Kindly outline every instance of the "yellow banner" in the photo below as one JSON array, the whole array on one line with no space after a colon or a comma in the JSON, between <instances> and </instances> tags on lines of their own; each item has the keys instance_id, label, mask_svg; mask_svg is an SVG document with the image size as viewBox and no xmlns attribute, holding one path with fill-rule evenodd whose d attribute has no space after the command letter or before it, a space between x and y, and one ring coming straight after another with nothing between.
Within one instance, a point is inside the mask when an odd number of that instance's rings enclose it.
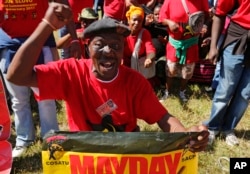
<instances>
[{"instance_id":1,"label":"yellow banner","mask_svg":"<svg viewBox=\"0 0 250 174\"><path fill-rule=\"evenodd\" d=\"M150 141L159 143L159 146L151 148L150 146L137 140L139 144L127 144L127 146L121 146L120 150L113 145L114 142L119 143L115 141L110 143L110 146L107 146L106 142L100 139L100 144L99 148L95 148L95 152L86 152L97 143L93 144L89 143L92 139L85 139L84 134L80 135L68 134L70 135L58 135L49 137L46 139L47 143L43 148L42 153L43 173L46 174L109 174L197 174L198 168L198 154L190 152L187 148L177 148L181 143L171 144L171 139L168 139L168 145L175 147L168 151L162 152L161 144L164 144L149 134L148 145ZM172 138L174 142L178 142L175 137L180 140L180 134L172 135L167 133L166 137ZM130 153L129 148L137 146L139 152L146 152L144 153ZM158 153L147 153L157 147L160 149ZM98 134L92 134L93 137ZM71 135L74 138L70 140ZM104 149L108 147L110 150ZM101 135L105 137L105 134ZM126 149L128 150L126 154ZM146 143L145 136L144 138Z\"/></svg>"}]
</instances>

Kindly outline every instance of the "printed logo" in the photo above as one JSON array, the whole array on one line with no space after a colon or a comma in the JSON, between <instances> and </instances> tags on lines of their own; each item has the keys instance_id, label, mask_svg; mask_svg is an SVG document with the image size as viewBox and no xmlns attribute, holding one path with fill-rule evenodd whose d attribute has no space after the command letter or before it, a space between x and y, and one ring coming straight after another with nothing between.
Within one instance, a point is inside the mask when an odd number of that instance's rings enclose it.
<instances>
[{"instance_id":1,"label":"printed logo","mask_svg":"<svg viewBox=\"0 0 250 174\"><path fill-rule=\"evenodd\" d=\"M59 160L64 154L64 150L62 146L62 144L67 138L64 136L52 136L54 137L50 137L46 140L48 145L49 160Z\"/></svg>"}]
</instances>

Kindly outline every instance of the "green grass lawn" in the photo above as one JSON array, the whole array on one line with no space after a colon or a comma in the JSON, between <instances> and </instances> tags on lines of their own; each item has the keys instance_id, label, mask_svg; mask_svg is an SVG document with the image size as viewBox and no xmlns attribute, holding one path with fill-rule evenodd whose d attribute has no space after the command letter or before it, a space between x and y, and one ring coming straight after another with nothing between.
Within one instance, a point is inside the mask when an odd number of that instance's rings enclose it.
<instances>
[{"instance_id":1,"label":"green grass lawn","mask_svg":"<svg viewBox=\"0 0 250 174\"><path fill-rule=\"evenodd\" d=\"M229 172L223 170L222 166L228 169L229 167L229 162L226 161L225 158L236 157L250 157L250 151L247 150L250 148L249 138L250 140L250 110L248 109L243 118L240 122L236 128L236 134L240 140L240 145L235 147L231 147L226 144L222 136L218 137L216 141L212 147L208 147L206 151L199 153L199 159L198 174L225 174ZM183 124L187 127L191 126L195 124L201 124L201 122L209 118L210 111L211 107L211 99L212 95L205 92L203 85L190 84L188 92L190 99L186 104L182 104L179 99L176 95L171 95L166 101L163 105L168 109L168 111L181 120ZM20 174L37 173L39 174L42 173L41 156L41 139L39 136L39 125L36 120L37 136L37 140L34 145L30 147L26 154L22 157L18 158L13 161L12 173ZM63 106L58 113L58 118L60 125L61 130L67 130L67 125L65 117L65 111ZM143 131L159 131L158 125L147 125L143 120L138 120L138 123ZM15 133L13 129L12 135L10 140L14 145L15 137ZM34 113L34 118L38 121L36 113ZM174 94L178 92L175 90Z\"/></svg>"}]
</instances>

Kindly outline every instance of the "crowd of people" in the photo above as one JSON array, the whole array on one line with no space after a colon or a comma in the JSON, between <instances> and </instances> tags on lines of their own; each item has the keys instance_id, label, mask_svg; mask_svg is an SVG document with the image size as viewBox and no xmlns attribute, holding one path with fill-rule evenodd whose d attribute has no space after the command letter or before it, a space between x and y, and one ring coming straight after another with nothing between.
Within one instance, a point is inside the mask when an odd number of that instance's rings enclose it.
<instances>
[{"instance_id":1,"label":"crowd of people","mask_svg":"<svg viewBox=\"0 0 250 174\"><path fill-rule=\"evenodd\" d=\"M200 136L189 142L190 150L197 152L204 150L208 142L212 144L216 136L221 132L225 137L226 143L232 146L240 144L234 133L235 128L244 114L248 106L250 94L250 74L248 57L249 33L250 26L246 21L249 15L244 8L250 8L248 1L221 0L212 3L213 9L211 16L211 2L206 0L197 1L193 0L119 0L89 1L85 4L74 0L59 0L57 1L39 1L39 7L35 6L37 14L26 15L28 19L22 18L24 11L17 11L15 20L9 20L15 14L9 14L7 9L5 9L7 1L2 3L0 10L1 23L0 34L0 65L2 75L11 99L16 133L17 134L16 143L12 153L12 157L20 157L35 139L35 133L30 106L30 92L32 88L38 103L42 136L51 129L58 130L56 113L55 100L64 100L66 104L68 125L70 131L101 131L108 128L102 122L107 117L115 130L131 132L140 130L137 124L137 119L142 119L150 124L157 123L164 132L176 132L201 131ZM205 45L210 48L206 54L207 59L215 63L220 56L220 65L219 78L213 98L210 118L201 125L194 126L187 128L160 103L166 100L171 92L173 81L177 76L180 80L179 97L182 102L189 101L186 93L188 81L192 78L196 62L200 59L199 44ZM229 24L224 33L224 38L221 44L218 43L227 15L231 13ZM164 86L163 96L159 99L154 90L157 85ZM54 35L56 30L60 30L60 36L56 41ZM23 22L29 23L29 27L23 27ZM59 56L58 49L63 50ZM207 34L209 39L202 37ZM200 42L201 37L205 40ZM97 9L102 10L100 14ZM208 24L212 21L212 25Z\"/></svg>"}]
</instances>

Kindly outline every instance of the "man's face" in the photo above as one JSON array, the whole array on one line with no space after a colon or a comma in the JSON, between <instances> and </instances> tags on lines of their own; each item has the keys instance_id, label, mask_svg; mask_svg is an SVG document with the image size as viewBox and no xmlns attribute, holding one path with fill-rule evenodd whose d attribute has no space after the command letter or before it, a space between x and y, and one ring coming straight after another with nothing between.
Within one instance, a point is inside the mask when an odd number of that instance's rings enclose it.
<instances>
[{"instance_id":1,"label":"man's face","mask_svg":"<svg viewBox=\"0 0 250 174\"><path fill-rule=\"evenodd\" d=\"M89 51L90 57L93 61L94 71L95 74L98 79L107 81L111 80L117 75L118 69L121 63L121 60L123 56L124 42L124 37L115 33L106 33L102 34L99 34L99 35L92 38L90 43L89 46Z\"/></svg>"}]
</instances>

